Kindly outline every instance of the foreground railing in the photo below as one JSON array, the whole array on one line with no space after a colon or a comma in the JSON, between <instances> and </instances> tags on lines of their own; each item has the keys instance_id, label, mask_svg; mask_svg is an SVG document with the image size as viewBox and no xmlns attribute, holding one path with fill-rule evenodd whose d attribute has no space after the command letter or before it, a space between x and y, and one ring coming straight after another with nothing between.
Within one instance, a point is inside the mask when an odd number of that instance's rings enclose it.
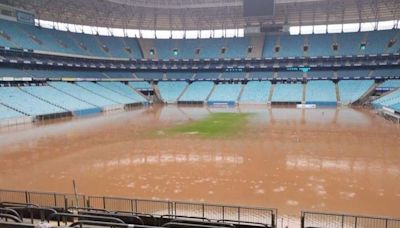
<instances>
[{"instance_id":1,"label":"foreground railing","mask_svg":"<svg viewBox=\"0 0 400 228\"><path fill-rule=\"evenodd\" d=\"M342 214L329 213L313 212L303 211L301 214L301 228L315 227L317 228L321 227L322 228L400 228L400 219L377 217Z\"/></svg>"},{"instance_id":2,"label":"foreground railing","mask_svg":"<svg viewBox=\"0 0 400 228\"><path fill-rule=\"evenodd\" d=\"M211 220L232 222L242 224L248 223L269 225L267 227L276 227L277 209L223 205L199 203L181 202L154 200L135 199L111 197L88 196L80 195L22 191L8 190L0 190L0 202L10 202L32 204L44 207L64 208L66 210L70 208L82 208L103 209L109 211L121 211L157 215L163 217L193 217L206 218Z\"/></svg>"}]
</instances>

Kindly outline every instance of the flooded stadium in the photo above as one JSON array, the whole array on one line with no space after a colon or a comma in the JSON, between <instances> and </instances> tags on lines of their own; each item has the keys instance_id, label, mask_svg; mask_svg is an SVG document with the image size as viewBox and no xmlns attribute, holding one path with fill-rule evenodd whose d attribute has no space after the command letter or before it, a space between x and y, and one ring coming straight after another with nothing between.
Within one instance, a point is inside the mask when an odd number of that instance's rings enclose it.
<instances>
[{"instance_id":1,"label":"flooded stadium","mask_svg":"<svg viewBox=\"0 0 400 228\"><path fill-rule=\"evenodd\" d=\"M372 215L400 216L400 127L377 116L370 110L344 108L320 109L302 109L259 106L243 106L231 108L185 107L171 105L149 107L73 120L65 120L39 125L27 125L0 129L0 188L42 191L73 192L72 179L76 180L78 193L152 199L176 200L279 208L279 216L298 216L301 210L343 212ZM164 134L164 129L203 119L215 112L251 113L241 131L231 137L208 138L200 137L194 133L176 136Z\"/></svg>"}]
</instances>

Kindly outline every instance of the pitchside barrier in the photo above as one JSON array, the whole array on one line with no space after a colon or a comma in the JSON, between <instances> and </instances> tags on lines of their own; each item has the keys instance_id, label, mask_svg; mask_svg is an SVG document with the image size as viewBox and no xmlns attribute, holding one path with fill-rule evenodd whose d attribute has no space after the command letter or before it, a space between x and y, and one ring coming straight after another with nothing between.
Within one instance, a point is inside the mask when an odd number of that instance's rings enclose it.
<instances>
[{"instance_id":1,"label":"pitchside barrier","mask_svg":"<svg viewBox=\"0 0 400 228\"><path fill-rule=\"evenodd\" d=\"M120 211L156 215L167 218L191 217L204 218L211 220L229 222L243 224L262 224L271 227L276 227L277 209L269 208L246 207L236 206L211 204L182 202L155 200L134 199L111 197L87 196L81 195L20 191L8 190L0 190L0 204L7 202L30 204L45 207L49 207L61 209L82 208L100 209L110 211Z\"/></svg>"},{"instance_id":2,"label":"pitchside barrier","mask_svg":"<svg viewBox=\"0 0 400 228\"><path fill-rule=\"evenodd\" d=\"M400 219L377 217L342 214L329 213L313 212L303 211L301 214L301 228L400 228Z\"/></svg>"}]
</instances>

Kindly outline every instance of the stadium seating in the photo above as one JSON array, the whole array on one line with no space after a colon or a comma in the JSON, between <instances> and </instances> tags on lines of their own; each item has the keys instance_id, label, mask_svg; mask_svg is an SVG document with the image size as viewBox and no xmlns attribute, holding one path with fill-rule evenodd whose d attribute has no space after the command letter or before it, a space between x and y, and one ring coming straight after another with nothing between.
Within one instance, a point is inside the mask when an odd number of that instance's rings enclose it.
<instances>
[{"instance_id":1,"label":"stadium seating","mask_svg":"<svg viewBox=\"0 0 400 228\"><path fill-rule=\"evenodd\" d=\"M362 78L369 77L370 73L370 71L369 70L361 69L355 69L353 70L339 70L337 71L338 77L347 78Z\"/></svg>"},{"instance_id":2,"label":"stadium seating","mask_svg":"<svg viewBox=\"0 0 400 228\"><path fill-rule=\"evenodd\" d=\"M77 99L62 92L52 87L48 86L25 86L20 88L26 92L36 97L56 106L61 107L65 109L70 111L76 115L85 115L90 114L97 113L101 112L101 109L97 107Z\"/></svg>"},{"instance_id":3,"label":"stadium seating","mask_svg":"<svg viewBox=\"0 0 400 228\"><path fill-rule=\"evenodd\" d=\"M185 92L184 93L180 98L178 101L183 102L205 102L207 99L214 86L214 82L202 81L196 81L189 85Z\"/></svg>"},{"instance_id":4,"label":"stadium seating","mask_svg":"<svg viewBox=\"0 0 400 228\"><path fill-rule=\"evenodd\" d=\"M336 38L338 45L338 51L339 55L345 55L343 56L352 55L364 54L364 53L360 48L363 38L365 35L365 33L344 33L340 34L336 34Z\"/></svg>"},{"instance_id":5,"label":"stadium seating","mask_svg":"<svg viewBox=\"0 0 400 228\"><path fill-rule=\"evenodd\" d=\"M400 89L397 89L397 90L383 96L372 102L372 103L375 108L388 107L396 108L398 110L400 102Z\"/></svg>"},{"instance_id":6,"label":"stadium seating","mask_svg":"<svg viewBox=\"0 0 400 228\"><path fill-rule=\"evenodd\" d=\"M42 31L52 35L57 42L61 44L61 46L63 46L67 53L79 55L87 56L90 54L87 52L79 46L79 43L71 37L69 33L61 31L47 29L41 28Z\"/></svg>"},{"instance_id":7,"label":"stadium seating","mask_svg":"<svg viewBox=\"0 0 400 228\"><path fill-rule=\"evenodd\" d=\"M327 78L329 79L334 77L334 71L330 70L332 71L326 70L318 70L314 71L312 70L308 72L307 73L307 77L311 79L314 78Z\"/></svg>"},{"instance_id":8,"label":"stadium seating","mask_svg":"<svg viewBox=\"0 0 400 228\"><path fill-rule=\"evenodd\" d=\"M243 103L262 104L266 104L268 101L271 87L271 83L268 81L249 81L244 87L240 98L240 102Z\"/></svg>"},{"instance_id":9,"label":"stadium seating","mask_svg":"<svg viewBox=\"0 0 400 228\"><path fill-rule=\"evenodd\" d=\"M192 72L171 72L167 73L167 78L170 79L191 79L193 77L194 73Z\"/></svg>"},{"instance_id":10,"label":"stadium seating","mask_svg":"<svg viewBox=\"0 0 400 228\"><path fill-rule=\"evenodd\" d=\"M223 56L226 58L242 58L246 57L247 53L247 50L249 46L250 41L249 38L245 37L241 38L229 38L225 39L225 42L224 46L226 49L225 53Z\"/></svg>"},{"instance_id":11,"label":"stadium seating","mask_svg":"<svg viewBox=\"0 0 400 228\"><path fill-rule=\"evenodd\" d=\"M98 95L93 93L88 90L74 84L66 82L49 82L49 85L69 95L88 103L98 107L100 107L104 109L107 109L115 107L118 103L115 102Z\"/></svg>"},{"instance_id":12,"label":"stadium seating","mask_svg":"<svg viewBox=\"0 0 400 228\"><path fill-rule=\"evenodd\" d=\"M207 59L218 58L222 57L221 53L221 49L224 45L224 39L199 39L198 42L198 47L200 50L200 52L198 56L201 59Z\"/></svg>"},{"instance_id":13,"label":"stadium seating","mask_svg":"<svg viewBox=\"0 0 400 228\"><path fill-rule=\"evenodd\" d=\"M305 102L310 104L323 105L336 105L337 101L335 85L332 81L326 80L317 80L313 81L309 81L306 85L306 91Z\"/></svg>"},{"instance_id":14,"label":"stadium seating","mask_svg":"<svg viewBox=\"0 0 400 228\"><path fill-rule=\"evenodd\" d=\"M136 103L136 101L118 93L108 89L96 83L92 82L78 82L75 84L99 96L101 96L116 103L121 104L131 104Z\"/></svg>"},{"instance_id":15,"label":"stadium seating","mask_svg":"<svg viewBox=\"0 0 400 228\"><path fill-rule=\"evenodd\" d=\"M13 77L17 78L24 77L30 77L30 75L26 72L22 70L15 68L0 68L0 77Z\"/></svg>"},{"instance_id":16,"label":"stadium seating","mask_svg":"<svg viewBox=\"0 0 400 228\"><path fill-rule=\"evenodd\" d=\"M374 82L373 80L340 80L338 84L340 100L342 104L350 104L357 101L373 86Z\"/></svg>"},{"instance_id":17,"label":"stadium seating","mask_svg":"<svg viewBox=\"0 0 400 228\"><path fill-rule=\"evenodd\" d=\"M141 59L143 58L143 54L138 41L136 38L123 38L123 41L125 45L125 48L129 48L130 52L130 58L135 59Z\"/></svg>"},{"instance_id":18,"label":"stadium seating","mask_svg":"<svg viewBox=\"0 0 400 228\"><path fill-rule=\"evenodd\" d=\"M41 116L53 114L57 114L66 113L67 111L61 108L57 107L39 99L28 94L24 92L20 89L16 87L0 87L0 102L6 105L27 115L34 116Z\"/></svg>"},{"instance_id":19,"label":"stadium seating","mask_svg":"<svg viewBox=\"0 0 400 228\"><path fill-rule=\"evenodd\" d=\"M246 74L246 72L224 72L221 77L221 78L226 79L239 79L243 80L245 78Z\"/></svg>"},{"instance_id":20,"label":"stadium seating","mask_svg":"<svg viewBox=\"0 0 400 228\"><path fill-rule=\"evenodd\" d=\"M164 74L163 72L135 72L135 74L137 77L138 78L147 80L158 79L162 79Z\"/></svg>"},{"instance_id":21,"label":"stadium seating","mask_svg":"<svg viewBox=\"0 0 400 228\"><path fill-rule=\"evenodd\" d=\"M7 107L0 104L0 121L7 119L9 119L21 117L25 116L25 115L21 113Z\"/></svg>"},{"instance_id":22,"label":"stadium seating","mask_svg":"<svg viewBox=\"0 0 400 228\"><path fill-rule=\"evenodd\" d=\"M100 72L98 71L78 71L58 70L41 70L36 69L32 70L25 70L25 71L30 77L39 78L105 78L106 76Z\"/></svg>"},{"instance_id":23,"label":"stadium seating","mask_svg":"<svg viewBox=\"0 0 400 228\"><path fill-rule=\"evenodd\" d=\"M274 35L266 35L265 38L263 50L263 57L267 57L269 58L276 57L275 46L276 48L276 36Z\"/></svg>"},{"instance_id":24,"label":"stadium seating","mask_svg":"<svg viewBox=\"0 0 400 228\"><path fill-rule=\"evenodd\" d=\"M217 79L219 77L220 73L221 72L197 72L195 78L196 79Z\"/></svg>"},{"instance_id":25,"label":"stadium seating","mask_svg":"<svg viewBox=\"0 0 400 228\"><path fill-rule=\"evenodd\" d=\"M100 82L96 83L108 89L120 94L129 98L135 103L147 103L147 100L143 97L140 95L130 87L120 82Z\"/></svg>"},{"instance_id":26,"label":"stadium seating","mask_svg":"<svg viewBox=\"0 0 400 228\"><path fill-rule=\"evenodd\" d=\"M242 88L242 84L217 84L215 88L208 100L209 103L227 102L233 104L237 102Z\"/></svg>"},{"instance_id":27,"label":"stadium seating","mask_svg":"<svg viewBox=\"0 0 400 228\"><path fill-rule=\"evenodd\" d=\"M378 88L386 88L391 90L392 89L400 88L400 80L386 80L386 81L379 85Z\"/></svg>"},{"instance_id":28,"label":"stadium seating","mask_svg":"<svg viewBox=\"0 0 400 228\"><path fill-rule=\"evenodd\" d=\"M91 35L53 30L5 20L0 20L0 26L3 34L0 38L0 46L23 48L42 51L101 57L130 58L139 59L143 58L140 45L136 38L126 38L107 36ZM313 56L350 55L367 54L392 53L398 52L400 46L400 42L395 42L392 47L388 47L389 40L397 38L398 30L388 30L386 31L377 31L333 34L291 35L266 35L263 47L254 47L263 49L263 57L280 57ZM206 58L243 58L247 56L247 48L249 47L251 38L246 37L239 38L229 38L189 39L176 40L172 39L155 39L154 44L158 57L162 59L170 59L175 58L179 59ZM333 51L332 46L335 41L338 45L338 51ZM360 48L362 41L366 44L365 49ZM303 50L304 44L308 44L308 51ZM279 51L275 52L276 45L280 47ZM222 54L222 48L226 49ZM175 48L177 52L174 53Z\"/></svg>"},{"instance_id":29,"label":"stadium seating","mask_svg":"<svg viewBox=\"0 0 400 228\"><path fill-rule=\"evenodd\" d=\"M271 101L273 102L286 103L299 103L303 101L303 86L301 83L291 84L287 84L279 83L275 85L275 86Z\"/></svg>"},{"instance_id":30,"label":"stadium seating","mask_svg":"<svg viewBox=\"0 0 400 228\"><path fill-rule=\"evenodd\" d=\"M249 79L270 79L274 77L274 72L268 71L265 71L261 72L253 72L249 73Z\"/></svg>"},{"instance_id":31,"label":"stadium seating","mask_svg":"<svg viewBox=\"0 0 400 228\"><path fill-rule=\"evenodd\" d=\"M388 78L393 77L400 77L400 69L396 68L391 68L387 69L376 69L372 71L371 76L376 77Z\"/></svg>"},{"instance_id":32,"label":"stadium seating","mask_svg":"<svg viewBox=\"0 0 400 228\"><path fill-rule=\"evenodd\" d=\"M151 85L148 82L144 81L131 81L133 82L129 82L128 85L134 89L144 89L146 90L151 89Z\"/></svg>"},{"instance_id":33,"label":"stadium seating","mask_svg":"<svg viewBox=\"0 0 400 228\"><path fill-rule=\"evenodd\" d=\"M332 45L333 47L333 39L332 34L314 34L312 35L308 35L307 37L308 43L308 49L307 56L333 56L337 54L333 50Z\"/></svg>"},{"instance_id":34,"label":"stadium seating","mask_svg":"<svg viewBox=\"0 0 400 228\"><path fill-rule=\"evenodd\" d=\"M158 83L158 87L160 92L161 98L164 102L169 103L176 103L179 97L187 86L188 84L187 82L179 81L161 81Z\"/></svg>"},{"instance_id":35,"label":"stadium seating","mask_svg":"<svg viewBox=\"0 0 400 228\"><path fill-rule=\"evenodd\" d=\"M114 78L114 79L118 78L122 79L131 78L132 80L133 76L132 72L124 71L107 71L102 73L104 74L104 75L109 78Z\"/></svg>"},{"instance_id":36,"label":"stadium seating","mask_svg":"<svg viewBox=\"0 0 400 228\"><path fill-rule=\"evenodd\" d=\"M278 71L278 75L277 78L286 79L299 79L303 78L304 74L302 71L280 71L279 73Z\"/></svg>"},{"instance_id":37,"label":"stadium seating","mask_svg":"<svg viewBox=\"0 0 400 228\"><path fill-rule=\"evenodd\" d=\"M394 46L395 46L395 47L389 48L388 47L389 40L396 37L397 30L386 30L384 31L372 31L367 33L367 40L365 49L364 53L367 54L389 53L393 53L396 52L396 48L397 45L397 50L398 50L400 46L398 41Z\"/></svg>"},{"instance_id":38,"label":"stadium seating","mask_svg":"<svg viewBox=\"0 0 400 228\"><path fill-rule=\"evenodd\" d=\"M112 57L119 58L129 58L131 57L127 51L126 52L125 45L123 40L124 39L119 37L101 36L97 36L97 37L103 48L103 50L105 49Z\"/></svg>"},{"instance_id":39,"label":"stadium seating","mask_svg":"<svg viewBox=\"0 0 400 228\"><path fill-rule=\"evenodd\" d=\"M304 36L297 36L284 35L280 36L280 50L277 54L281 57L283 57L304 56L304 50L303 52L304 42Z\"/></svg>"}]
</instances>

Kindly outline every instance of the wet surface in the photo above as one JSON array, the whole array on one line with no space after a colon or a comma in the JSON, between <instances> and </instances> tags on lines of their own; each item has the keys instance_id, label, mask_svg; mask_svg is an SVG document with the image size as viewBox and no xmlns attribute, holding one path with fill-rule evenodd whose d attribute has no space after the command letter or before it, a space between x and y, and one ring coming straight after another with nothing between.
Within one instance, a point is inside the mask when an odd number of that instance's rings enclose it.
<instances>
[{"instance_id":1,"label":"wet surface","mask_svg":"<svg viewBox=\"0 0 400 228\"><path fill-rule=\"evenodd\" d=\"M340 109L315 109L303 110L292 108L243 107L230 109L168 106L155 107L74 120L65 120L39 126L26 126L0 130L0 188L26 190L72 192L72 179L76 180L79 193L157 199L165 199L278 208L281 215L298 215L302 209L400 217L400 130L398 126L380 118L368 110ZM211 112L252 112L244 131L231 138L206 139L190 135L153 137L146 132L161 130L171 126L206 117Z\"/></svg>"}]
</instances>

